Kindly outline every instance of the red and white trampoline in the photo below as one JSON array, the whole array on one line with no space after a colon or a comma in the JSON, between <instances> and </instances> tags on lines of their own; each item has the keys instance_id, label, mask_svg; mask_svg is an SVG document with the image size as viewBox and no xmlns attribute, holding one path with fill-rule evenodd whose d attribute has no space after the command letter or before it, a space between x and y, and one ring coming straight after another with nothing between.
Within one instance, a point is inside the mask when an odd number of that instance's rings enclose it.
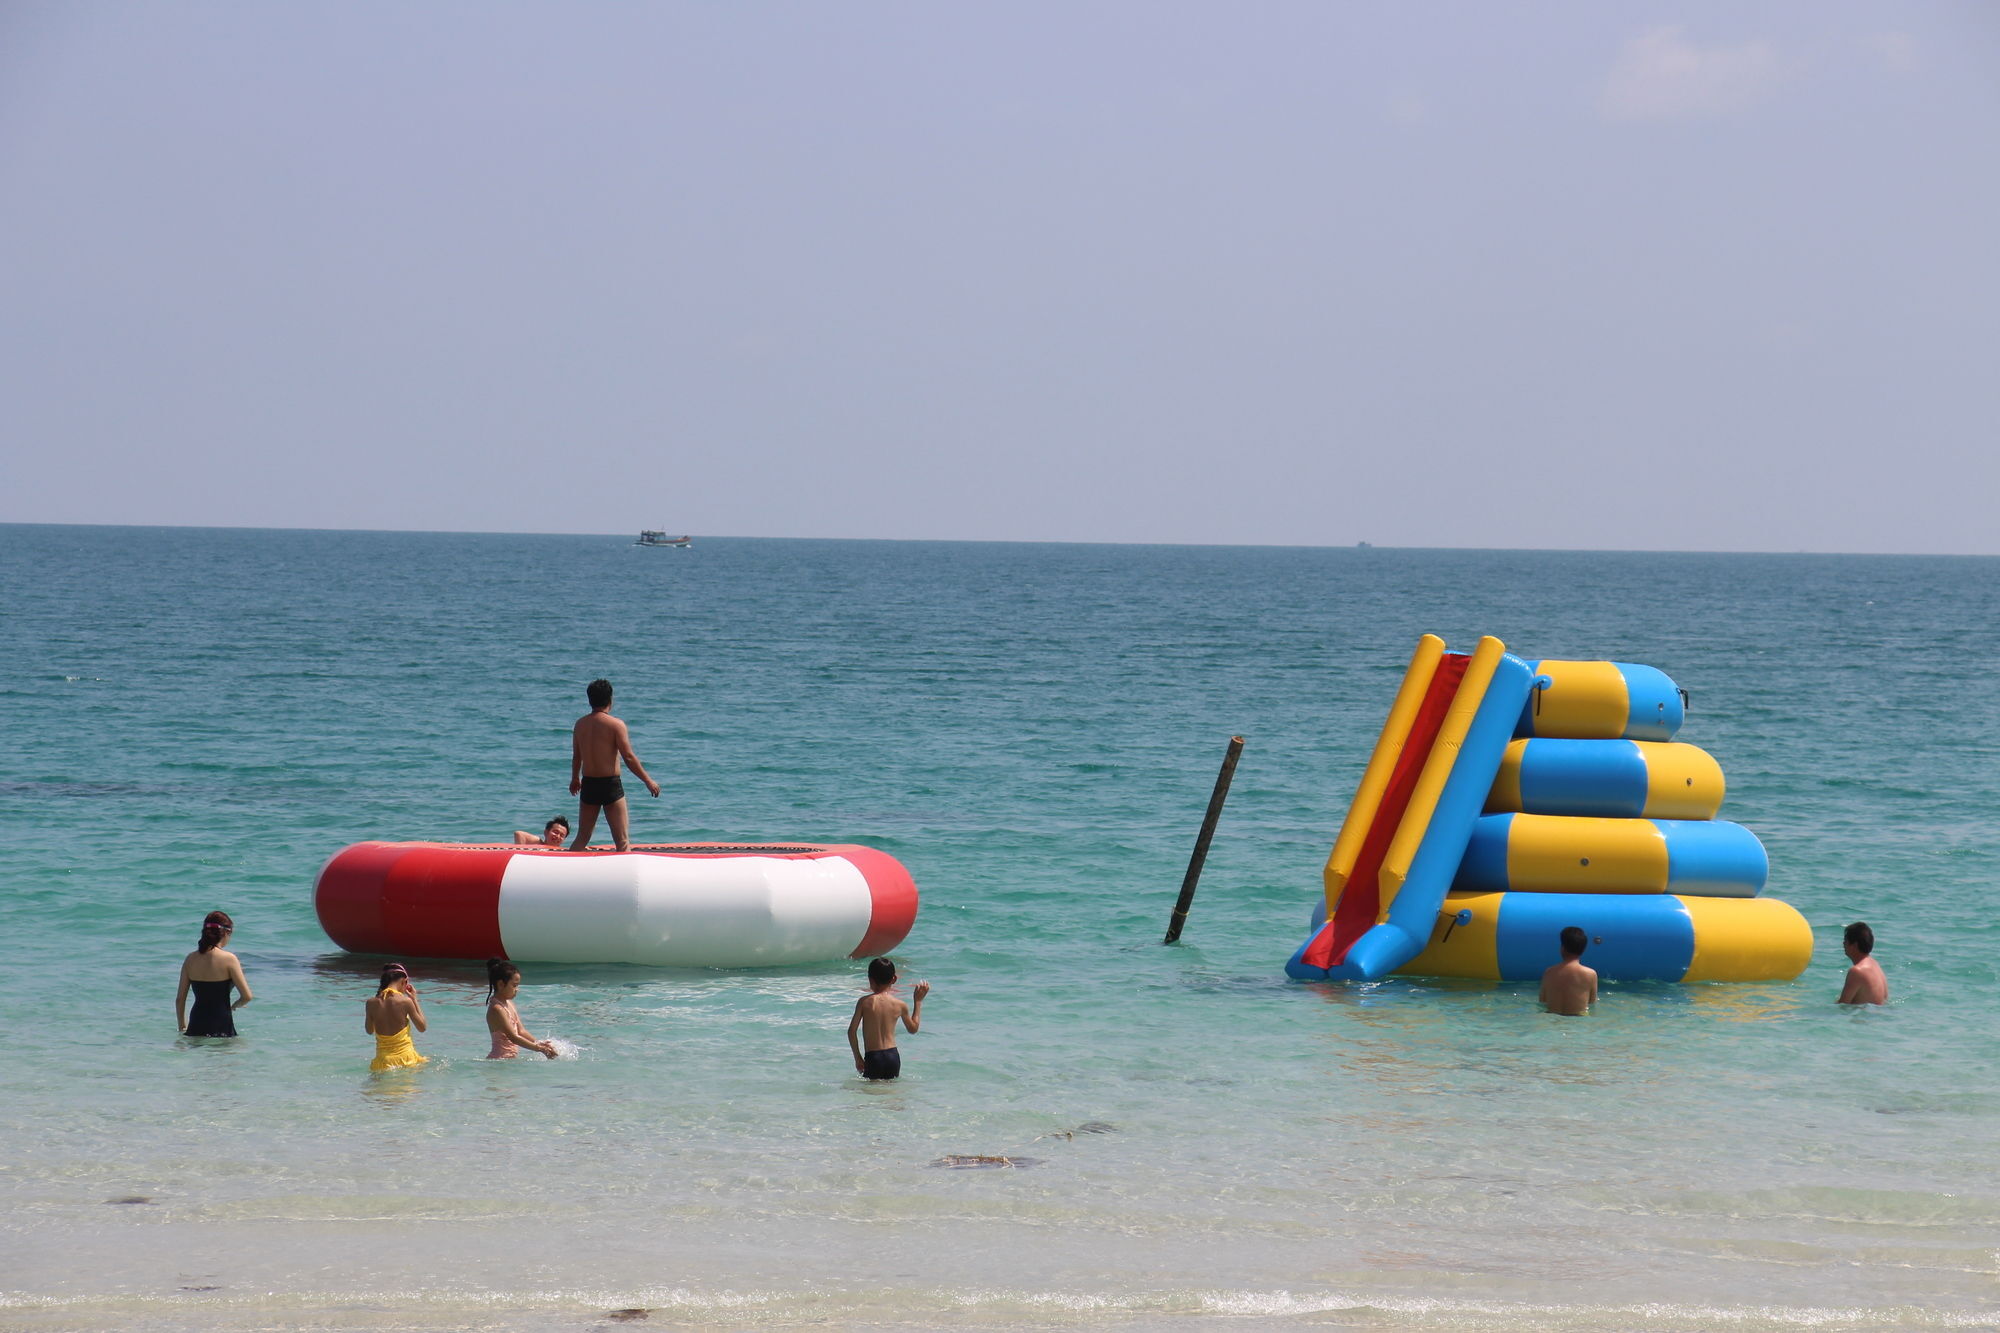
<instances>
[{"instance_id":1,"label":"red and white trampoline","mask_svg":"<svg viewBox=\"0 0 2000 1333\"><path fill-rule=\"evenodd\" d=\"M879 955L896 947L909 932L919 907L918 893L907 870L888 854L859 845L637 844L628 851L569 852L536 846L364 841L336 853L318 874L314 905L323 928L336 945L351 952L415 957L725 967L767 966Z\"/></svg>"}]
</instances>

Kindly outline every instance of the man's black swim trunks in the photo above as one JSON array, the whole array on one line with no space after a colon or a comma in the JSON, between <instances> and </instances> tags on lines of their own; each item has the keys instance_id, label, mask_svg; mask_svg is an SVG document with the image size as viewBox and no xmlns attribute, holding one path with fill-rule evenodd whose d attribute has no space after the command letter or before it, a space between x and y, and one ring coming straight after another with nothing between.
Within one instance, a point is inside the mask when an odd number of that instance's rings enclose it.
<instances>
[{"instance_id":1,"label":"man's black swim trunks","mask_svg":"<svg viewBox=\"0 0 2000 1333\"><path fill-rule=\"evenodd\" d=\"M870 1080L888 1080L898 1078L900 1073L900 1050L892 1047L867 1051L864 1056L863 1077Z\"/></svg>"},{"instance_id":2,"label":"man's black swim trunks","mask_svg":"<svg viewBox=\"0 0 2000 1333\"><path fill-rule=\"evenodd\" d=\"M582 778L579 796L582 803L600 806L605 806L623 799L625 794L620 776L615 774L607 777L596 777L586 776Z\"/></svg>"}]
</instances>

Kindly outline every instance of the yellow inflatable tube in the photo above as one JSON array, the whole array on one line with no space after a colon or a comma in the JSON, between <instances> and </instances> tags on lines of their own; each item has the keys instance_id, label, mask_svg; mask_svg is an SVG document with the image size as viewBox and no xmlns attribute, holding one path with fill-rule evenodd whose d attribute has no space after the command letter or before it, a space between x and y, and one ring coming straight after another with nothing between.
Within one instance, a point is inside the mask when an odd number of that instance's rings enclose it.
<instances>
[{"instance_id":1,"label":"yellow inflatable tube","mask_svg":"<svg viewBox=\"0 0 2000 1333\"><path fill-rule=\"evenodd\" d=\"M1812 932L1803 917L1788 904L1774 899L1707 898L1673 895L1634 897L1627 894L1448 893L1426 949L1399 970L1403 974L1505 980L1532 980L1560 959L1559 936L1564 926L1579 925L1591 939L1583 960L1605 975L1627 980L1696 981L1782 981L1799 976L1812 959Z\"/></svg>"}]
</instances>

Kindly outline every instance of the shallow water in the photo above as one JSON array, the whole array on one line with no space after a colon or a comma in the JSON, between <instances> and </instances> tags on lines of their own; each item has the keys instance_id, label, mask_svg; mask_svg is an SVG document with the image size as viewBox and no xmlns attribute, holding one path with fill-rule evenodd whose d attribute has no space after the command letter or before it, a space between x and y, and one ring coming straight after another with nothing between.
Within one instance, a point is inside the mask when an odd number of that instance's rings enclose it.
<instances>
[{"instance_id":1,"label":"shallow water","mask_svg":"<svg viewBox=\"0 0 2000 1333\"><path fill-rule=\"evenodd\" d=\"M1224 1316L1319 1328L1950 1328L2000 1324L2000 1046L1995 1042L1999 561L1947 559L701 540L690 551L635 551L624 539L1 526L0 810L18 838L0 865L0 926L38 965L0 972L9 1035L0 1131L0 1324L29 1328L562 1328L648 1320L722 1327L1180 1327ZM1694 696L1685 738L1714 752L1731 782L1723 813L1757 830L1773 856L1770 892L1799 906L1819 934L1814 967L1787 986L1609 986L1594 1017L1568 1022L1534 1013L1532 987L1397 980L1346 989L1285 981L1330 842L1417 634L1493 633L1527 656L1609 656L1661 666ZM843 1040L858 964L733 973L530 965L517 1006L531 1030L575 1045L575 1060L487 1062L477 965L412 963L433 1015L423 1070L373 1078L360 1015L375 963L334 952L311 914L312 876L339 846L371 837L494 838L567 809L567 728L595 674L611 676L640 753L668 790L632 812L641 839L856 840L885 848L912 868L925 906L898 960L935 987L897 1086L856 1081ZM211 907L231 911L255 993L234 1042L178 1040L170 1023L174 971ZM1227 738L1250 738L1182 946L1158 945ZM1839 1011L1840 925L1873 921L1896 1001L1885 1011ZM951 1157L1024 1162L961 1170Z\"/></svg>"}]
</instances>

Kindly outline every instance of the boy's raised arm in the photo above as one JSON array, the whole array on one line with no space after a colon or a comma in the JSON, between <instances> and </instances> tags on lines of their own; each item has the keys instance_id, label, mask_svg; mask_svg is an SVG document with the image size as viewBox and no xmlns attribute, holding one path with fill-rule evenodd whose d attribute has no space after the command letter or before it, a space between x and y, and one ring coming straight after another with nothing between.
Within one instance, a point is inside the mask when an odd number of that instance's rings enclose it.
<instances>
[{"instance_id":1,"label":"boy's raised arm","mask_svg":"<svg viewBox=\"0 0 2000 1333\"><path fill-rule=\"evenodd\" d=\"M919 1031L921 1003L930 990L928 981L919 981L913 991L913 1004L905 1008L903 1015L904 1024L909 1032L914 1033Z\"/></svg>"}]
</instances>

